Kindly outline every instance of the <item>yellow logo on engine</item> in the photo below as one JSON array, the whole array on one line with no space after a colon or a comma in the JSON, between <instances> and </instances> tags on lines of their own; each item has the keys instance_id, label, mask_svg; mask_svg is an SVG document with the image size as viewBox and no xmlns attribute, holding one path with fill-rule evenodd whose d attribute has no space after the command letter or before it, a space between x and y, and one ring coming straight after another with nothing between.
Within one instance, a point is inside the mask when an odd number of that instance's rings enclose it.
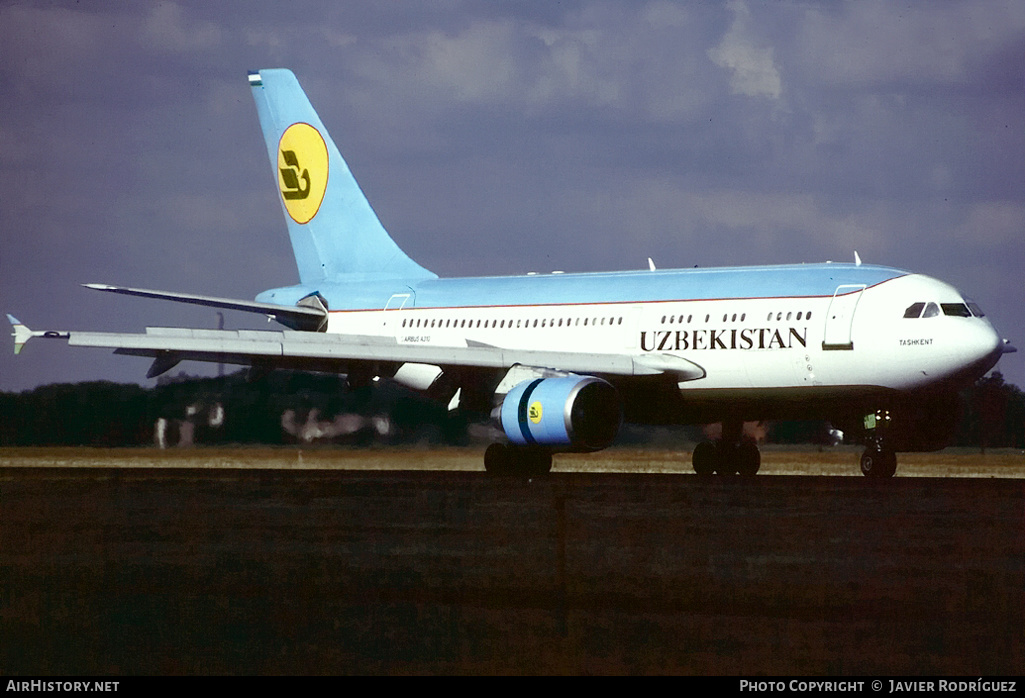
<instances>
[{"instance_id":1,"label":"yellow logo on engine","mask_svg":"<svg viewBox=\"0 0 1025 698\"><path fill-rule=\"evenodd\" d=\"M279 187L284 205L290 217L299 224L306 224L317 214L325 194L328 176L328 152L324 139L315 128L305 123L296 123L287 128L279 141L278 158Z\"/></svg>"},{"instance_id":2,"label":"yellow logo on engine","mask_svg":"<svg viewBox=\"0 0 1025 698\"><path fill-rule=\"evenodd\" d=\"M538 424L542 419L543 410L541 402L535 401L528 407L528 417L534 424Z\"/></svg>"}]
</instances>

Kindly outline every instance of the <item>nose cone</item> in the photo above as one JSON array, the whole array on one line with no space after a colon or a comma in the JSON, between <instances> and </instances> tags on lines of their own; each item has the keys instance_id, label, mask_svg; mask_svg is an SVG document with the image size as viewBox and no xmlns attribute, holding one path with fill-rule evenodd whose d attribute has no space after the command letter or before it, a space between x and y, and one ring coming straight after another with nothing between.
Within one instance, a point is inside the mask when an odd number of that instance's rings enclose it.
<instances>
[{"instance_id":1,"label":"nose cone","mask_svg":"<svg viewBox=\"0 0 1025 698\"><path fill-rule=\"evenodd\" d=\"M1005 343L990 322L986 321L976 325L964 333L963 340L964 356L971 372L978 377L983 375L996 365L1005 350Z\"/></svg>"}]
</instances>

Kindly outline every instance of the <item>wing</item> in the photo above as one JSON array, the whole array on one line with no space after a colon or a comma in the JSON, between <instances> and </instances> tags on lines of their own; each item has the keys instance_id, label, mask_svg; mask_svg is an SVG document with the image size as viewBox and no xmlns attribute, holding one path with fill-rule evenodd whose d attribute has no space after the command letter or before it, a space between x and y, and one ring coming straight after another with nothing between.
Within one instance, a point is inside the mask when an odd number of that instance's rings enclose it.
<instances>
[{"instance_id":1,"label":"wing","mask_svg":"<svg viewBox=\"0 0 1025 698\"><path fill-rule=\"evenodd\" d=\"M513 349L477 344L453 347L400 344L393 338L333 334L319 332L255 330L214 330L171 328L147 328L146 333L123 333L60 331L33 331L9 315L13 327L16 353L29 339L40 337L66 340L69 345L113 349L115 353L154 358L147 377L157 376L184 360L235 364L266 368L287 368L348 374L355 366L376 366L380 375L389 375L403 363L416 363L447 367L468 367L507 369L515 365L534 366L575 373L620 376L648 376L671 373L678 381L698 380L706 375L703 368L687 359L669 354L604 354Z\"/></svg>"}]
</instances>

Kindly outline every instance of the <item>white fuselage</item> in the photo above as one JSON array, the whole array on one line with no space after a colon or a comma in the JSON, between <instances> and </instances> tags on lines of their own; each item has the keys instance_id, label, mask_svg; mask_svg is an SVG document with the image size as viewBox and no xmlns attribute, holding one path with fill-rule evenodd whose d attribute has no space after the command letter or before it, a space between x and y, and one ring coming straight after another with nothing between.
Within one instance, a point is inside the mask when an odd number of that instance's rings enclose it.
<instances>
[{"instance_id":1,"label":"white fuselage","mask_svg":"<svg viewBox=\"0 0 1025 698\"><path fill-rule=\"evenodd\" d=\"M930 317L905 318L906 310L915 303L967 307L960 293L949 285L924 275L908 274L871 286L848 284L840 286L832 296L792 296L636 302L541 304L421 308L409 304L404 296L384 309L331 311L328 332L395 338L399 344L462 347L476 343L499 347L634 356L658 352L683 357L705 368L705 378L679 383L680 390L781 389L862 386L908 391L942 382L998 357L1001 341L986 317L940 312Z\"/></svg>"}]
</instances>

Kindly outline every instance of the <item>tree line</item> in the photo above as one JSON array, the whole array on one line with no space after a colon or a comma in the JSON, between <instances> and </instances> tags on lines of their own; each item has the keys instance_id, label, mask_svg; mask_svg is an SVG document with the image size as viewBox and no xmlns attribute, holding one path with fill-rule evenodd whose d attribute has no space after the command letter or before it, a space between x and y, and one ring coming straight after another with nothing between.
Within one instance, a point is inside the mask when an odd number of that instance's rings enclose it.
<instances>
[{"instance_id":1,"label":"tree line","mask_svg":"<svg viewBox=\"0 0 1025 698\"><path fill-rule=\"evenodd\" d=\"M150 446L163 437L163 446L189 443L274 445L313 441L360 445L419 442L460 445L474 438L465 420L450 415L442 405L387 381L351 390L342 376L276 370L256 381L248 381L244 372L213 378L174 377L162 379L153 387L105 382L46 385L19 393L0 393L0 446ZM987 448L1025 448L1025 395L1017 386L1005 382L1000 372L982 378L961 394L963 413L951 445ZM763 430L766 441L778 443L820 443L829 426L822 422L772 422ZM644 427L632 427L623 431L621 440L642 444L652 435ZM682 443L701 439L693 427L671 432ZM662 428L654 440L665 443L666 431Z\"/></svg>"}]
</instances>

